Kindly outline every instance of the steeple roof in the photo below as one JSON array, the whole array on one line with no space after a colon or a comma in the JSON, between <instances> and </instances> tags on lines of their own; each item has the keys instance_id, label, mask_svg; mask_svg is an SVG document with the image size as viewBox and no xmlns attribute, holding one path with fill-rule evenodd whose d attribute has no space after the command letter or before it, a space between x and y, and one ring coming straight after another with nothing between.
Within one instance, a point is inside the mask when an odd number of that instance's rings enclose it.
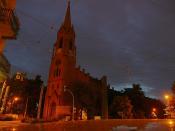
<instances>
[{"instance_id":1,"label":"steeple roof","mask_svg":"<svg viewBox=\"0 0 175 131\"><path fill-rule=\"evenodd\" d=\"M68 4L66 14L65 16L63 25L66 27L71 27L72 26L71 19L70 5L70 0L68 0Z\"/></svg>"},{"instance_id":2,"label":"steeple roof","mask_svg":"<svg viewBox=\"0 0 175 131\"><path fill-rule=\"evenodd\" d=\"M58 32L58 33L67 32L67 33L70 32L68 33L72 32L75 36L75 34L74 28L71 21L71 15L70 4L70 0L68 0L67 4L67 8L64 20Z\"/></svg>"}]
</instances>

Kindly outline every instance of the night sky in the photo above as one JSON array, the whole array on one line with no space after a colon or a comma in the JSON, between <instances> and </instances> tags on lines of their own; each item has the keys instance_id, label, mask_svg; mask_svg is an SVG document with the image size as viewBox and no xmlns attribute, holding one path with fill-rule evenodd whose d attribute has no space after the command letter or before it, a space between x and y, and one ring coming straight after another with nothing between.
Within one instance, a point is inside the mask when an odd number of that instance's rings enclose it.
<instances>
[{"instance_id":1,"label":"night sky","mask_svg":"<svg viewBox=\"0 0 175 131\"><path fill-rule=\"evenodd\" d=\"M169 91L172 84L175 79L175 4L175 0L75 0L71 2L71 14L76 33L77 57L77 64L86 69L92 76L100 78L103 75L107 75L109 84L118 90L123 88L130 87L132 83L140 83L142 87L148 96L157 97L161 97L165 92ZM13 71L24 71L33 76L39 73L45 81L47 83L51 54L53 45L56 39L57 31L63 21L67 5L66 0L17 0L17 6L16 11L20 20L21 28L17 41L8 41L6 46L5 53L11 64Z\"/></svg>"}]
</instances>

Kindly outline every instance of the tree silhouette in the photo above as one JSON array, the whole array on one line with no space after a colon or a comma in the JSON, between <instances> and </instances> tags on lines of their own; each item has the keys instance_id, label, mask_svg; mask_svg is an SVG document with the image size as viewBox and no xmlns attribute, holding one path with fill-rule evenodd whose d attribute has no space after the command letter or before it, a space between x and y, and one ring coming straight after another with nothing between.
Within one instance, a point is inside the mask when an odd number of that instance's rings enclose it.
<instances>
[{"instance_id":1,"label":"tree silhouette","mask_svg":"<svg viewBox=\"0 0 175 131\"><path fill-rule=\"evenodd\" d=\"M153 108L156 108L157 111L156 114L158 117L159 118L164 118L164 116L165 110L164 112L165 106L160 100L147 97L145 95L142 89L139 84L133 84L132 88L125 88L125 89L121 91L117 91L113 89L114 88L108 90L108 98L109 110L109 114L111 118L121 118L122 114L125 119L124 113L122 112L126 112L126 110L130 111L130 106L126 106L128 105L126 103L130 103L132 106L132 110L133 118L149 118L151 117L151 113ZM117 111L119 111L119 114L117 114ZM128 101L129 99L129 102Z\"/></svg>"},{"instance_id":2,"label":"tree silhouette","mask_svg":"<svg viewBox=\"0 0 175 131\"><path fill-rule=\"evenodd\" d=\"M172 85L171 89L174 95L175 95L175 80Z\"/></svg>"},{"instance_id":3,"label":"tree silhouette","mask_svg":"<svg viewBox=\"0 0 175 131\"><path fill-rule=\"evenodd\" d=\"M112 105L110 107L110 115L113 116L117 117L118 118L124 118L124 119L128 118L132 118L132 107L131 102L128 98L127 96L115 96L113 100Z\"/></svg>"}]
</instances>

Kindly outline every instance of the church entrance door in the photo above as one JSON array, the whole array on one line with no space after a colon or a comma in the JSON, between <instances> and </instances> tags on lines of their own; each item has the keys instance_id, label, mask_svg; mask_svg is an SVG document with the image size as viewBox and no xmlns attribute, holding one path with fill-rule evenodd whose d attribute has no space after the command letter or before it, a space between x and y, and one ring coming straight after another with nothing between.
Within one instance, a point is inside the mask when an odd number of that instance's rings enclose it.
<instances>
[{"instance_id":1,"label":"church entrance door","mask_svg":"<svg viewBox=\"0 0 175 131\"><path fill-rule=\"evenodd\" d=\"M52 102L51 107L50 113L50 117L53 118L56 116L56 103L54 102Z\"/></svg>"}]
</instances>

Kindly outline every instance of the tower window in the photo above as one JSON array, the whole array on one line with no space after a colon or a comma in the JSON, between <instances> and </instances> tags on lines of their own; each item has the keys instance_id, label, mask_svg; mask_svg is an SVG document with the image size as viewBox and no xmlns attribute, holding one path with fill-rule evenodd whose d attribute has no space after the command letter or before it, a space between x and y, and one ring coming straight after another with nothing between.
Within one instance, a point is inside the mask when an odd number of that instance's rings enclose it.
<instances>
[{"instance_id":1,"label":"tower window","mask_svg":"<svg viewBox=\"0 0 175 131\"><path fill-rule=\"evenodd\" d=\"M59 77L61 74L61 70L59 68L58 73Z\"/></svg>"},{"instance_id":2,"label":"tower window","mask_svg":"<svg viewBox=\"0 0 175 131\"><path fill-rule=\"evenodd\" d=\"M72 50L73 46L73 44L71 40L69 43L69 49Z\"/></svg>"},{"instance_id":3,"label":"tower window","mask_svg":"<svg viewBox=\"0 0 175 131\"><path fill-rule=\"evenodd\" d=\"M58 68L56 68L56 77L58 77Z\"/></svg>"},{"instance_id":4,"label":"tower window","mask_svg":"<svg viewBox=\"0 0 175 131\"><path fill-rule=\"evenodd\" d=\"M61 38L59 44L59 48L62 48L63 46L63 38Z\"/></svg>"},{"instance_id":5,"label":"tower window","mask_svg":"<svg viewBox=\"0 0 175 131\"><path fill-rule=\"evenodd\" d=\"M60 68L61 64L61 62L58 58L55 62L55 66L54 69L55 67L54 72L54 77L56 77L60 76L61 72L61 68L60 70L61 66Z\"/></svg>"},{"instance_id":6,"label":"tower window","mask_svg":"<svg viewBox=\"0 0 175 131\"><path fill-rule=\"evenodd\" d=\"M59 77L61 74L61 70L57 67L55 71L54 72L54 77Z\"/></svg>"},{"instance_id":7,"label":"tower window","mask_svg":"<svg viewBox=\"0 0 175 131\"><path fill-rule=\"evenodd\" d=\"M59 94L59 99L58 100L60 106L61 103L61 96Z\"/></svg>"},{"instance_id":8,"label":"tower window","mask_svg":"<svg viewBox=\"0 0 175 131\"><path fill-rule=\"evenodd\" d=\"M58 58L55 63L57 67L58 66L62 63L61 62Z\"/></svg>"}]
</instances>

